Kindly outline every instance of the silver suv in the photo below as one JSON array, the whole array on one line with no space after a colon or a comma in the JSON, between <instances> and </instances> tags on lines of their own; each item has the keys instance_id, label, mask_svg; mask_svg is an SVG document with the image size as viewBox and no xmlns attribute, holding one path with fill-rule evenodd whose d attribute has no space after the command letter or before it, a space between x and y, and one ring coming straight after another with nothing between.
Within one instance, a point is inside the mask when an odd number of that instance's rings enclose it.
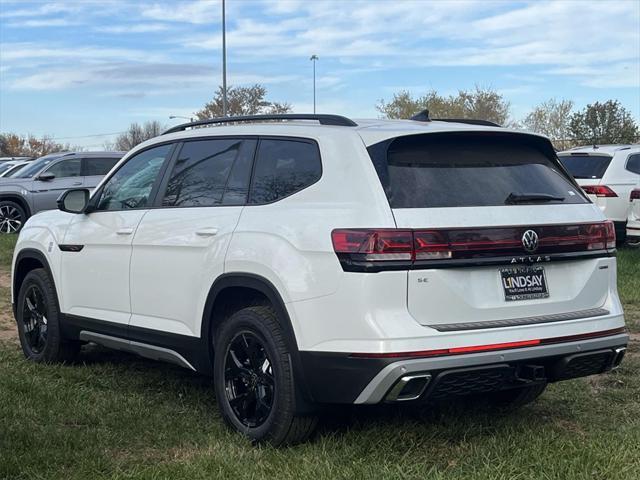
<instances>
[{"instance_id":1,"label":"silver suv","mask_svg":"<svg viewBox=\"0 0 640 480\"><path fill-rule=\"evenodd\" d=\"M66 152L46 155L37 159L14 176L9 178L0 178L0 233L14 233L20 230L28 218L39 211L57 208L56 201L62 192L72 188L92 188L96 187L105 174L111 169L124 154L124 152Z\"/></svg>"}]
</instances>

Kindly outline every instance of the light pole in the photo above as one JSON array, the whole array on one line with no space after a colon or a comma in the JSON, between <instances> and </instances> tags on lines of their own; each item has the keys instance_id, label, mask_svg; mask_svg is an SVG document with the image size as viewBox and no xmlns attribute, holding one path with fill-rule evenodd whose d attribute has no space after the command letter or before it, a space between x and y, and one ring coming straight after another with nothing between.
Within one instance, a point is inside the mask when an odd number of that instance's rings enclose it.
<instances>
[{"instance_id":1,"label":"light pole","mask_svg":"<svg viewBox=\"0 0 640 480\"><path fill-rule=\"evenodd\" d=\"M226 117L227 115L227 89L226 66L226 31L225 8L225 0L222 0L222 48L223 70L223 116Z\"/></svg>"},{"instance_id":2,"label":"light pole","mask_svg":"<svg viewBox=\"0 0 640 480\"><path fill-rule=\"evenodd\" d=\"M171 115L170 114L169 119L174 119L178 118L183 119L187 119L191 122L193 122L193 117L189 117L177 115Z\"/></svg>"},{"instance_id":3,"label":"light pole","mask_svg":"<svg viewBox=\"0 0 640 480\"><path fill-rule=\"evenodd\" d=\"M316 55L314 54L310 57L310 61L312 61L313 65L313 112L315 115L316 111L316 61L320 58Z\"/></svg>"}]
</instances>

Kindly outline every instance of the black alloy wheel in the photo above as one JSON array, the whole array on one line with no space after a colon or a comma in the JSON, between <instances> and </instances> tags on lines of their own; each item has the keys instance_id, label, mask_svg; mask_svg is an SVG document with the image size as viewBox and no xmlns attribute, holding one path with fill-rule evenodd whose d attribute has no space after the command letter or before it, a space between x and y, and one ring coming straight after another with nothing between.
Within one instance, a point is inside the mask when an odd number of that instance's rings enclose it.
<instances>
[{"instance_id":1,"label":"black alloy wheel","mask_svg":"<svg viewBox=\"0 0 640 480\"><path fill-rule=\"evenodd\" d=\"M263 424L271 412L274 401L274 389L275 383L272 362L260 338L251 331L241 331L231 341L225 357L225 391L228 402L239 421L247 427L254 428Z\"/></svg>"},{"instance_id":2,"label":"black alloy wheel","mask_svg":"<svg viewBox=\"0 0 640 480\"><path fill-rule=\"evenodd\" d=\"M22 319L25 338L28 346L32 353L37 355L42 353L46 345L48 324L46 304L44 295L38 285L32 284L27 291L24 300L22 307Z\"/></svg>"},{"instance_id":3,"label":"black alloy wheel","mask_svg":"<svg viewBox=\"0 0 640 480\"><path fill-rule=\"evenodd\" d=\"M0 233L5 234L17 233L21 230L26 220L26 215L24 209L16 203L11 201L0 202Z\"/></svg>"}]
</instances>

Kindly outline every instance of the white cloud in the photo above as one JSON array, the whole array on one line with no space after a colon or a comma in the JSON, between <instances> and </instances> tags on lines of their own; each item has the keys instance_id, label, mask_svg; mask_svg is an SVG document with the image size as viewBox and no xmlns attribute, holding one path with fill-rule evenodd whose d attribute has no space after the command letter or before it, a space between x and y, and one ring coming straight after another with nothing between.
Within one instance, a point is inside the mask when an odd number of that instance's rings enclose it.
<instances>
[{"instance_id":1,"label":"white cloud","mask_svg":"<svg viewBox=\"0 0 640 480\"><path fill-rule=\"evenodd\" d=\"M133 33L148 33L165 31L169 29L168 25L161 23L140 23L136 24L118 25L96 27L95 31L106 33L120 34Z\"/></svg>"},{"instance_id":2,"label":"white cloud","mask_svg":"<svg viewBox=\"0 0 640 480\"><path fill-rule=\"evenodd\" d=\"M221 15L221 5L220 0L198 0L196 1L185 1L165 3L156 3L141 6L141 15L147 18L168 22L179 22L195 24L202 24L220 21Z\"/></svg>"}]
</instances>

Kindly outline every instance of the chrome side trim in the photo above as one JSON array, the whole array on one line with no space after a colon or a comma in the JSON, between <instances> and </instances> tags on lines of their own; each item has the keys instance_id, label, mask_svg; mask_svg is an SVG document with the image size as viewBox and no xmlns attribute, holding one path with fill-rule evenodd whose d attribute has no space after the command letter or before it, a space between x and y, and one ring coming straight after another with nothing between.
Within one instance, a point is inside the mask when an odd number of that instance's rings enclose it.
<instances>
[{"instance_id":1,"label":"chrome side trim","mask_svg":"<svg viewBox=\"0 0 640 480\"><path fill-rule=\"evenodd\" d=\"M165 348L133 341L117 337L110 336L82 330L79 335L79 340L92 342L113 349L134 353L146 358L168 362L196 371L196 369L180 354L172 350Z\"/></svg>"},{"instance_id":2,"label":"chrome side trim","mask_svg":"<svg viewBox=\"0 0 640 480\"><path fill-rule=\"evenodd\" d=\"M389 364L378 373L363 390L355 400L354 404L372 404L379 403L400 377L421 372L429 372L448 369L483 365L573 354L599 349L625 346L628 342L629 336L625 334L619 334L608 337L584 340L580 341L498 351L450 356L403 360Z\"/></svg>"},{"instance_id":3,"label":"chrome side trim","mask_svg":"<svg viewBox=\"0 0 640 480\"><path fill-rule=\"evenodd\" d=\"M496 328L537 324L565 321L609 315L609 311L602 308L594 308L585 310L565 313L540 316L478 322L454 323L444 324L424 325L442 332Z\"/></svg>"}]
</instances>

